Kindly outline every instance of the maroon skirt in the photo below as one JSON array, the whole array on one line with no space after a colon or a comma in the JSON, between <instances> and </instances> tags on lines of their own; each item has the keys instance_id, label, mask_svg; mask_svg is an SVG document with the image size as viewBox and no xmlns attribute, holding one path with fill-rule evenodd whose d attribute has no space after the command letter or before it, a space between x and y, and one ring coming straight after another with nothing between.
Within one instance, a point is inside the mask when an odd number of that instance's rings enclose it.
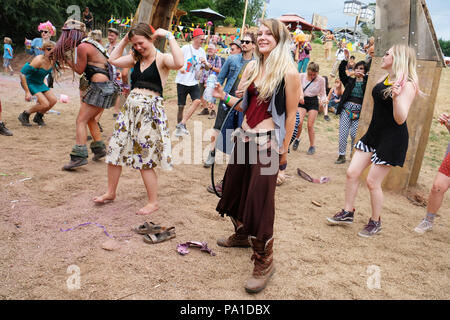
<instances>
[{"instance_id":1,"label":"maroon skirt","mask_svg":"<svg viewBox=\"0 0 450 320\"><path fill-rule=\"evenodd\" d=\"M262 241L268 241L273 235L273 230L275 214L275 194L277 177L279 165L279 154L274 150L270 148L265 150L257 150L257 145L253 142L242 142L241 139L235 138L235 146L225 173L223 184L223 195L217 206L216 210L223 216L227 215L243 223L244 229L248 235L253 236Z\"/></svg>"}]
</instances>

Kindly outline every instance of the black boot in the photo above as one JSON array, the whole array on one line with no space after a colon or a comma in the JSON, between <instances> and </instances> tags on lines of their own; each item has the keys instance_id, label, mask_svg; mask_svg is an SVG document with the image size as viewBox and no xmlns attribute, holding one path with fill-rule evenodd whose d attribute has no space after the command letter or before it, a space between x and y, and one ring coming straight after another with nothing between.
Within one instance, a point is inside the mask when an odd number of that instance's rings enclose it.
<instances>
[{"instance_id":1,"label":"black boot","mask_svg":"<svg viewBox=\"0 0 450 320\"><path fill-rule=\"evenodd\" d=\"M335 164L342 164L346 162L346 156L344 155L339 155L338 159L335 161Z\"/></svg>"},{"instance_id":2,"label":"black boot","mask_svg":"<svg viewBox=\"0 0 450 320\"><path fill-rule=\"evenodd\" d=\"M44 115L38 112L36 112L35 117L34 115L33 122L34 122L40 126L44 126L46 125L43 119Z\"/></svg>"},{"instance_id":3,"label":"black boot","mask_svg":"<svg viewBox=\"0 0 450 320\"><path fill-rule=\"evenodd\" d=\"M24 127L25 126L32 126L30 122L29 121L30 114L25 111L19 115L18 119Z\"/></svg>"},{"instance_id":4,"label":"black boot","mask_svg":"<svg viewBox=\"0 0 450 320\"><path fill-rule=\"evenodd\" d=\"M106 156L106 147L103 141L93 141L90 146L91 150L94 154L93 160L95 161L99 161L102 158Z\"/></svg>"},{"instance_id":5,"label":"black boot","mask_svg":"<svg viewBox=\"0 0 450 320\"><path fill-rule=\"evenodd\" d=\"M0 134L3 135L7 136L11 136L13 135L11 131L7 129L4 123L2 122L0 122Z\"/></svg>"},{"instance_id":6,"label":"black boot","mask_svg":"<svg viewBox=\"0 0 450 320\"><path fill-rule=\"evenodd\" d=\"M71 171L75 168L88 164L88 163L87 159L82 157L71 155L70 154L71 160L71 161L63 167L63 170L70 171Z\"/></svg>"}]
</instances>

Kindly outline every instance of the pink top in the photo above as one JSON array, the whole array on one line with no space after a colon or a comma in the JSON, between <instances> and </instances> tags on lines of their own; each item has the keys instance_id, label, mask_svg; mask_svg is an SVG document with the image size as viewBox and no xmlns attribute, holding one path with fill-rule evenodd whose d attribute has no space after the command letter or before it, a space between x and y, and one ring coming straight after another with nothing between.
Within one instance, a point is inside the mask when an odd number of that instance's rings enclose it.
<instances>
[{"instance_id":1,"label":"pink top","mask_svg":"<svg viewBox=\"0 0 450 320\"><path fill-rule=\"evenodd\" d=\"M321 76L318 75L314 81L310 84L306 90L304 90L304 96L307 97L313 97L318 96L320 100L324 100L327 98L325 86L325 79ZM307 74L305 73L301 73L300 76L302 86L303 90L310 82L307 78Z\"/></svg>"},{"instance_id":2,"label":"pink top","mask_svg":"<svg viewBox=\"0 0 450 320\"><path fill-rule=\"evenodd\" d=\"M310 42L306 42L300 46L299 55L299 60L303 60L307 58L310 58L310 54L305 52L305 49L309 50L309 53L312 49Z\"/></svg>"}]
</instances>

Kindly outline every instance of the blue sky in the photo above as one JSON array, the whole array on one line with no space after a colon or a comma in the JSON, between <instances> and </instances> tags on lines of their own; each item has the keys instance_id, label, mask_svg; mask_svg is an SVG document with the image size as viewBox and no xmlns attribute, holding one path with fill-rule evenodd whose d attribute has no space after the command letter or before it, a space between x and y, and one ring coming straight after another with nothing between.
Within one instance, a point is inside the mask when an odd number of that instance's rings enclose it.
<instances>
[{"instance_id":1,"label":"blue sky","mask_svg":"<svg viewBox=\"0 0 450 320\"><path fill-rule=\"evenodd\" d=\"M328 26L329 28L346 26L347 22L349 27L353 27L355 22L355 18L343 14L344 0L271 0L267 7L267 17L276 18L284 14L294 13L303 17L309 22L311 22L313 13L319 14L328 18ZM446 40L450 40L450 0L426 0L427 5L431 15L436 32L438 37ZM363 0L362 2L366 3L375 2L375 0Z\"/></svg>"}]
</instances>

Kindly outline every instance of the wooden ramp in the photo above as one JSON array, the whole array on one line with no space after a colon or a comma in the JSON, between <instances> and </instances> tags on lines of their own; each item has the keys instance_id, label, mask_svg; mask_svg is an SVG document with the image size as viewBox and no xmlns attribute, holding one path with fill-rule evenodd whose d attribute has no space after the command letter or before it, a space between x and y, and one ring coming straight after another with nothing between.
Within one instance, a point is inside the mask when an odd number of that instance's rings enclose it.
<instances>
[{"instance_id":1,"label":"wooden ramp","mask_svg":"<svg viewBox=\"0 0 450 320\"><path fill-rule=\"evenodd\" d=\"M357 139L361 138L367 130L371 120L373 107L372 89L380 78L388 73L380 68L382 56L395 44L406 44L415 49L417 53L419 84L420 88L427 96L416 98L410 110L407 121L409 133L409 145L404 168L393 168L383 183L383 187L389 190L400 191L406 191L408 187L416 185L422 164L433 118L434 108L442 70L445 64L442 52L437 38L434 29L425 0L377 0L376 11L375 36L375 55L373 59L358 130ZM362 177L367 178L368 169Z\"/></svg>"}]
</instances>

